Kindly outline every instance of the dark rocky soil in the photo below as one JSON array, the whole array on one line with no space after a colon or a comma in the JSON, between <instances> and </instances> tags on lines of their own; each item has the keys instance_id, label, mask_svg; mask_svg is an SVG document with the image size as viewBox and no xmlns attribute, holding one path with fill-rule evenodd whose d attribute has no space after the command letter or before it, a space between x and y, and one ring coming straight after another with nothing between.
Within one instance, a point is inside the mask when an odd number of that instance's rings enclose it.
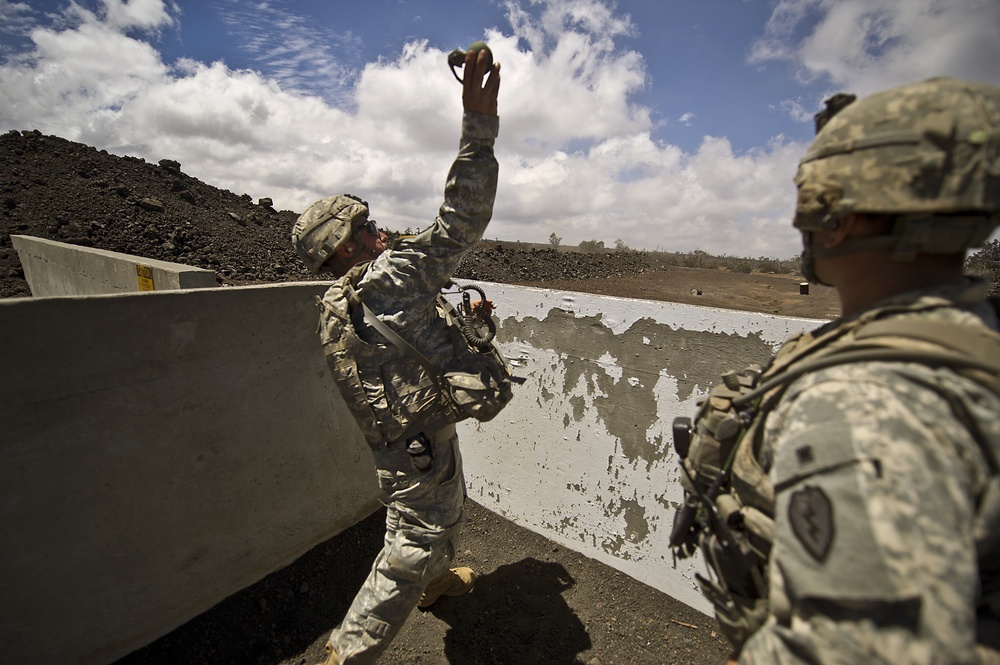
<instances>
[{"instance_id":1,"label":"dark rocky soil","mask_svg":"<svg viewBox=\"0 0 1000 665\"><path fill-rule=\"evenodd\" d=\"M415 610L381 660L386 665L669 665L722 664L729 650L710 618L612 568L605 566L517 526L470 500L457 564L472 566L480 575L474 590L465 596L443 599L428 610ZM381 545L385 512L381 511L312 550L290 566L241 591L157 641L119 661L116 665L238 664L309 665L323 661L323 646L364 580Z\"/></svg>"},{"instance_id":2,"label":"dark rocky soil","mask_svg":"<svg viewBox=\"0 0 1000 665\"><path fill-rule=\"evenodd\" d=\"M155 165L133 157L118 157L85 145L34 132L11 131L0 136L0 297L31 296L8 235L24 234L215 270L222 284L268 283L311 278L291 247L289 234L298 212L273 210L270 200L218 189L185 174L179 163L165 158ZM468 257L456 276L498 282L635 275L651 268L640 253L566 255L550 250L505 250L501 245L485 243Z\"/></svg>"},{"instance_id":3,"label":"dark rocky soil","mask_svg":"<svg viewBox=\"0 0 1000 665\"><path fill-rule=\"evenodd\" d=\"M722 663L727 649L710 619L615 570L556 545L470 502L470 522L459 559L483 574L473 592L466 597L445 600L428 612L415 612L381 662L395 664L412 663L456 665L538 663L636 664ZM274 210L267 200L215 188L183 173L183 166L166 159L155 165L132 157L117 157L91 147L31 131L12 131L0 136L0 298L31 296L9 235L25 234L216 270L221 284L236 285L310 279L289 245L289 231L298 213ZM384 514L379 512L296 561L120 662L129 665L160 663L257 663L289 665L319 661L326 636L343 614L381 544ZM463 278L820 318L836 314L834 294L827 289L800 297L795 276L744 275L657 265L650 254L630 251L588 254L483 242L466 257L456 275Z\"/></svg>"},{"instance_id":4,"label":"dark rocky soil","mask_svg":"<svg viewBox=\"0 0 1000 665\"><path fill-rule=\"evenodd\" d=\"M8 235L14 234L30 235L215 270L223 283L237 284L280 281L308 276L290 245L288 235L297 214L289 211L278 212L247 195L217 189L184 174L179 164L166 159L155 165L136 158L114 156L87 146L37 132L8 132L0 137L0 297L31 296Z\"/></svg>"}]
</instances>

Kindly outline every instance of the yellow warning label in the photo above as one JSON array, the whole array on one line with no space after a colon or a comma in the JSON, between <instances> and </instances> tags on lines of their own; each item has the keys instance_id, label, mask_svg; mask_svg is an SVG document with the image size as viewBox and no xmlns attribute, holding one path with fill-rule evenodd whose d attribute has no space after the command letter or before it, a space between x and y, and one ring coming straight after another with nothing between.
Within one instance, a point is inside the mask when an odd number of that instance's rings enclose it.
<instances>
[{"instance_id":1,"label":"yellow warning label","mask_svg":"<svg viewBox=\"0 0 1000 665\"><path fill-rule=\"evenodd\" d=\"M139 264L136 264L136 269L138 281L138 289L140 292L145 291L154 291L152 267Z\"/></svg>"}]
</instances>

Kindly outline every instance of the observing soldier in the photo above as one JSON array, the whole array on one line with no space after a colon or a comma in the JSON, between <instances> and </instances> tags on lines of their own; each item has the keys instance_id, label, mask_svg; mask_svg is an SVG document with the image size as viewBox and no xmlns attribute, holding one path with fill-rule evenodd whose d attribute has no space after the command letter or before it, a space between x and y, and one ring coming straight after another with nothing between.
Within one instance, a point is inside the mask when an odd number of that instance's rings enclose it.
<instances>
[{"instance_id":1,"label":"observing soldier","mask_svg":"<svg viewBox=\"0 0 1000 665\"><path fill-rule=\"evenodd\" d=\"M458 328L458 313L439 296L464 255L480 240L492 215L499 168L492 149L498 130L497 105L500 71L486 48L465 53L462 97L464 109L459 155L451 167L439 213L432 226L388 249L386 237L368 217L368 204L350 195L328 197L312 205L298 219L291 234L298 253L313 273L331 272L338 279L322 298L321 337L335 381L371 448L387 512L385 544L361 590L327 644L327 664L375 663L416 606L429 607L441 597L467 593L477 579L473 570L465 567L450 569L463 516L464 486L462 463L454 423L469 415L488 420L511 398L505 363L489 343L474 348ZM445 387L444 373L453 370L467 381L465 388Z\"/></svg>"},{"instance_id":2,"label":"observing soldier","mask_svg":"<svg viewBox=\"0 0 1000 665\"><path fill-rule=\"evenodd\" d=\"M836 96L817 117L817 136L798 167L795 226L803 236L803 269L809 281L835 286L842 306L839 319L787 341L767 366L728 374L701 406L695 424L675 422L677 449L683 460L686 503L676 516L671 542L681 558L700 548L712 575L698 579L740 664L835 663L998 663L1000 656L1000 319L986 282L962 275L965 250L982 245L1000 225L1000 87L939 77L856 100L849 96Z\"/></svg>"}]
</instances>

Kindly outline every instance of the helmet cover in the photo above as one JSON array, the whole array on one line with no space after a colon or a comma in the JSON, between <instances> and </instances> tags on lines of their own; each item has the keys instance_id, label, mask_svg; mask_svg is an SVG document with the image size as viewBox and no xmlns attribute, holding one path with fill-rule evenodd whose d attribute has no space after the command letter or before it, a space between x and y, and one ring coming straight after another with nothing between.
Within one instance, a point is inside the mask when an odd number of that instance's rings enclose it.
<instances>
[{"instance_id":1,"label":"helmet cover","mask_svg":"<svg viewBox=\"0 0 1000 665\"><path fill-rule=\"evenodd\" d=\"M293 227L291 238L299 256L306 264L311 273L318 274L326 262L346 240L350 236L355 219L367 219L369 212L368 203L355 196L346 194L325 198L313 204L299 216Z\"/></svg>"},{"instance_id":2,"label":"helmet cover","mask_svg":"<svg viewBox=\"0 0 1000 665\"><path fill-rule=\"evenodd\" d=\"M831 228L837 219L852 212L905 217L893 230L893 235L906 236L909 249L937 253L959 252L981 245L1000 222L1000 86L948 78L937 78L880 92L847 105L826 120L800 164L795 180L798 192L794 225L804 232Z\"/></svg>"}]
</instances>

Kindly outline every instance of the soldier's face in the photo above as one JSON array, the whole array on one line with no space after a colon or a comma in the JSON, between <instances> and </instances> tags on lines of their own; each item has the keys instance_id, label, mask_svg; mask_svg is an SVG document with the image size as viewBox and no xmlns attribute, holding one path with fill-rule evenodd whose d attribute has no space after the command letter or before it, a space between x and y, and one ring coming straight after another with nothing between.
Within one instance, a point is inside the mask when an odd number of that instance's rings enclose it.
<instances>
[{"instance_id":1,"label":"soldier's face","mask_svg":"<svg viewBox=\"0 0 1000 665\"><path fill-rule=\"evenodd\" d=\"M377 256L383 252L388 248L388 238L386 234L379 230L374 220L367 220L362 224L356 226L354 230L354 237L365 249L367 253L373 257Z\"/></svg>"}]
</instances>

